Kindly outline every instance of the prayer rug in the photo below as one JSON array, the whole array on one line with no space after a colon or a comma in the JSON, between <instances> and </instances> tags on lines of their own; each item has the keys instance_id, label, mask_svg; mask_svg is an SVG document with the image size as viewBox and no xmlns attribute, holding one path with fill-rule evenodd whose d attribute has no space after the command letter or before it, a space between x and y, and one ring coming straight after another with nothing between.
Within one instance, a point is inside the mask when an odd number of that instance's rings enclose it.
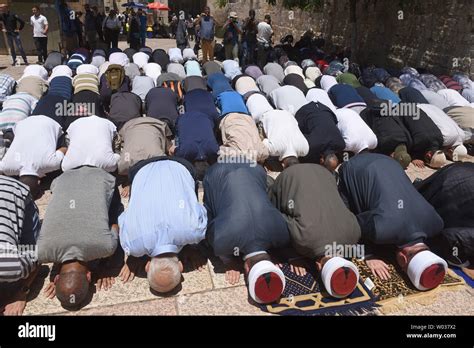
<instances>
[{"instance_id":1,"label":"prayer rug","mask_svg":"<svg viewBox=\"0 0 474 348\"><path fill-rule=\"evenodd\" d=\"M313 269L304 276L299 276L292 272L288 264L284 264L282 270L286 278L286 286L281 299L278 303L267 305L260 305L261 309L272 314L312 316L321 315L373 315L376 309L375 298L372 292L368 290L361 280L354 291L348 298L340 299L333 298L327 293L319 276L315 279L313 274L316 274Z\"/></svg>"},{"instance_id":2,"label":"prayer rug","mask_svg":"<svg viewBox=\"0 0 474 348\"><path fill-rule=\"evenodd\" d=\"M398 268L395 263L384 260L389 266L390 275L390 279L385 281L374 276L364 260L352 260L359 270L361 278L364 282L371 290L377 299L377 304L381 306L379 309L382 313L387 314L401 308L409 302L414 301L423 304L427 304L434 301L438 293L449 290L454 290L465 286L465 281L449 269L442 284L435 289L428 291L419 291L412 285L407 275Z\"/></svg>"},{"instance_id":3,"label":"prayer rug","mask_svg":"<svg viewBox=\"0 0 474 348\"><path fill-rule=\"evenodd\" d=\"M470 278L462 269L457 267L453 267L452 270L458 275L463 278L466 283L467 284L472 288L474 288L474 279Z\"/></svg>"}]
</instances>

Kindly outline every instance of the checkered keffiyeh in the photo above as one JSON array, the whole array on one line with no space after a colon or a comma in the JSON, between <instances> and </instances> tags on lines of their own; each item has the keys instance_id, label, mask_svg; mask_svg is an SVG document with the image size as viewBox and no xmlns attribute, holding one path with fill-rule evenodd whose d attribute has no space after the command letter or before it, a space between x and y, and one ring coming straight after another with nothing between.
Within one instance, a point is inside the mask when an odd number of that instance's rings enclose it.
<instances>
[{"instance_id":1,"label":"checkered keffiyeh","mask_svg":"<svg viewBox=\"0 0 474 348\"><path fill-rule=\"evenodd\" d=\"M5 74L0 74L0 102L3 102L6 98L12 94L16 83L15 79L9 75Z\"/></svg>"}]
</instances>

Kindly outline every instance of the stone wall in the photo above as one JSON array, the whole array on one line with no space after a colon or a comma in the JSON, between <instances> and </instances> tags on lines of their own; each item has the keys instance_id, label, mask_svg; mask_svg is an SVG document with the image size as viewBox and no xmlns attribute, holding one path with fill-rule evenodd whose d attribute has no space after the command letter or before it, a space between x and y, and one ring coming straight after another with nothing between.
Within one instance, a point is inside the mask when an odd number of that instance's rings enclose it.
<instances>
[{"instance_id":1,"label":"stone wall","mask_svg":"<svg viewBox=\"0 0 474 348\"><path fill-rule=\"evenodd\" d=\"M438 73L452 72L457 70L469 73L474 78L474 0L357 0L357 61L363 64L372 64L399 67L406 65L426 68ZM310 12L294 10L291 20L290 11L281 6L281 0L277 0L277 6L269 6L265 0L234 0L221 9L216 8L215 0L208 0L217 20L223 22L230 11L236 11L241 19L247 17L250 7L257 11L257 18L262 19L266 13L271 14L277 41L290 32L297 38L309 28L322 33L327 42L326 50L330 51L335 47L350 47L351 31L349 0L325 0L321 9Z\"/></svg>"}]
</instances>

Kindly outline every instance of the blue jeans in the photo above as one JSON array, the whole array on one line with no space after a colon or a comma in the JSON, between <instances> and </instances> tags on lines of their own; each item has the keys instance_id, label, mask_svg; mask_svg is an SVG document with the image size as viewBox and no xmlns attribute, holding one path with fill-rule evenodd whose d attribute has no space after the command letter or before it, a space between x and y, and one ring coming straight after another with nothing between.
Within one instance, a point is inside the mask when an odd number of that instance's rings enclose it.
<instances>
[{"instance_id":1,"label":"blue jeans","mask_svg":"<svg viewBox=\"0 0 474 348\"><path fill-rule=\"evenodd\" d=\"M9 47L10 47L12 59L13 59L13 63L16 63L16 55L14 43L15 43L20 52L23 59L26 64L27 60L26 55L21 43L20 34L15 32L7 32L7 38Z\"/></svg>"}]
</instances>

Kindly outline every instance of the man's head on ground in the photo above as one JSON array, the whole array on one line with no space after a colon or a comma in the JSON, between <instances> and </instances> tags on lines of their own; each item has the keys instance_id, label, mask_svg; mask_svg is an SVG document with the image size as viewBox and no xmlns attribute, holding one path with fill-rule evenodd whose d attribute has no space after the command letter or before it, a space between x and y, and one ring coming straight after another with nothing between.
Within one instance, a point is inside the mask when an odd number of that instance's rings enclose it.
<instances>
[{"instance_id":1,"label":"man's head on ground","mask_svg":"<svg viewBox=\"0 0 474 348\"><path fill-rule=\"evenodd\" d=\"M41 198L40 180L38 176L30 175L22 175L24 176L20 176L19 181L28 186L30 190L30 192L34 200Z\"/></svg>"},{"instance_id":2,"label":"man's head on ground","mask_svg":"<svg viewBox=\"0 0 474 348\"><path fill-rule=\"evenodd\" d=\"M282 161L282 165L284 169L285 169L293 165L298 164L299 164L299 161L297 157L295 156L288 156L290 157L285 157Z\"/></svg>"},{"instance_id":3,"label":"man's head on ground","mask_svg":"<svg viewBox=\"0 0 474 348\"><path fill-rule=\"evenodd\" d=\"M244 263L244 268L245 272L248 276L249 292L253 300L259 303L272 303L279 299L285 287L285 278L283 273L276 265L272 263L270 256L266 253L261 253L247 258Z\"/></svg>"},{"instance_id":4,"label":"man's head on ground","mask_svg":"<svg viewBox=\"0 0 474 348\"><path fill-rule=\"evenodd\" d=\"M145 269L147 273L147 276L150 287L157 292L162 293L168 293L177 287L181 282L181 273L183 270L183 265L181 261L179 261L177 254L171 253L167 253L154 257L146 264Z\"/></svg>"},{"instance_id":5,"label":"man's head on ground","mask_svg":"<svg viewBox=\"0 0 474 348\"><path fill-rule=\"evenodd\" d=\"M397 262L400 266L407 274L409 278L415 287L420 290L428 290L437 287L444 279L446 273L447 267L446 261L430 251L427 245L423 243L418 243L404 246L399 249L396 255Z\"/></svg>"},{"instance_id":6,"label":"man's head on ground","mask_svg":"<svg viewBox=\"0 0 474 348\"><path fill-rule=\"evenodd\" d=\"M86 300L88 293L91 280L91 274L86 264L78 261L71 261L62 264L58 275L56 276L54 281L56 290L56 296L64 308L77 308Z\"/></svg>"},{"instance_id":7,"label":"man's head on ground","mask_svg":"<svg viewBox=\"0 0 474 348\"><path fill-rule=\"evenodd\" d=\"M39 16L40 14L40 10L39 6L36 5L32 7L32 14L35 16Z\"/></svg>"},{"instance_id":8,"label":"man's head on ground","mask_svg":"<svg viewBox=\"0 0 474 348\"><path fill-rule=\"evenodd\" d=\"M324 166L326 168L331 172L334 172L339 164L339 160L335 154L333 153L328 153L330 154L322 155L320 159L320 164Z\"/></svg>"},{"instance_id":9,"label":"man's head on ground","mask_svg":"<svg viewBox=\"0 0 474 348\"><path fill-rule=\"evenodd\" d=\"M193 163L198 180L202 181L209 167L209 163L206 161L200 160L202 161L196 161Z\"/></svg>"},{"instance_id":10,"label":"man's head on ground","mask_svg":"<svg viewBox=\"0 0 474 348\"><path fill-rule=\"evenodd\" d=\"M394 152L391 156L397 161L398 161L404 170L408 167L411 162L412 158L411 157L408 153L407 148L405 144L401 144L396 147Z\"/></svg>"},{"instance_id":11,"label":"man's head on ground","mask_svg":"<svg viewBox=\"0 0 474 348\"><path fill-rule=\"evenodd\" d=\"M256 15L256 13L254 9L252 9L249 11L249 15L250 19L254 19Z\"/></svg>"},{"instance_id":12,"label":"man's head on ground","mask_svg":"<svg viewBox=\"0 0 474 348\"><path fill-rule=\"evenodd\" d=\"M207 16L211 15L210 14L210 8L209 6L205 6L203 10L204 14Z\"/></svg>"},{"instance_id":13,"label":"man's head on ground","mask_svg":"<svg viewBox=\"0 0 474 348\"><path fill-rule=\"evenodd\" d=\"M268 14L266 14L264 18L264 21L269 24L271 24L271 16Z\"/></svg>"}]
</instances>

